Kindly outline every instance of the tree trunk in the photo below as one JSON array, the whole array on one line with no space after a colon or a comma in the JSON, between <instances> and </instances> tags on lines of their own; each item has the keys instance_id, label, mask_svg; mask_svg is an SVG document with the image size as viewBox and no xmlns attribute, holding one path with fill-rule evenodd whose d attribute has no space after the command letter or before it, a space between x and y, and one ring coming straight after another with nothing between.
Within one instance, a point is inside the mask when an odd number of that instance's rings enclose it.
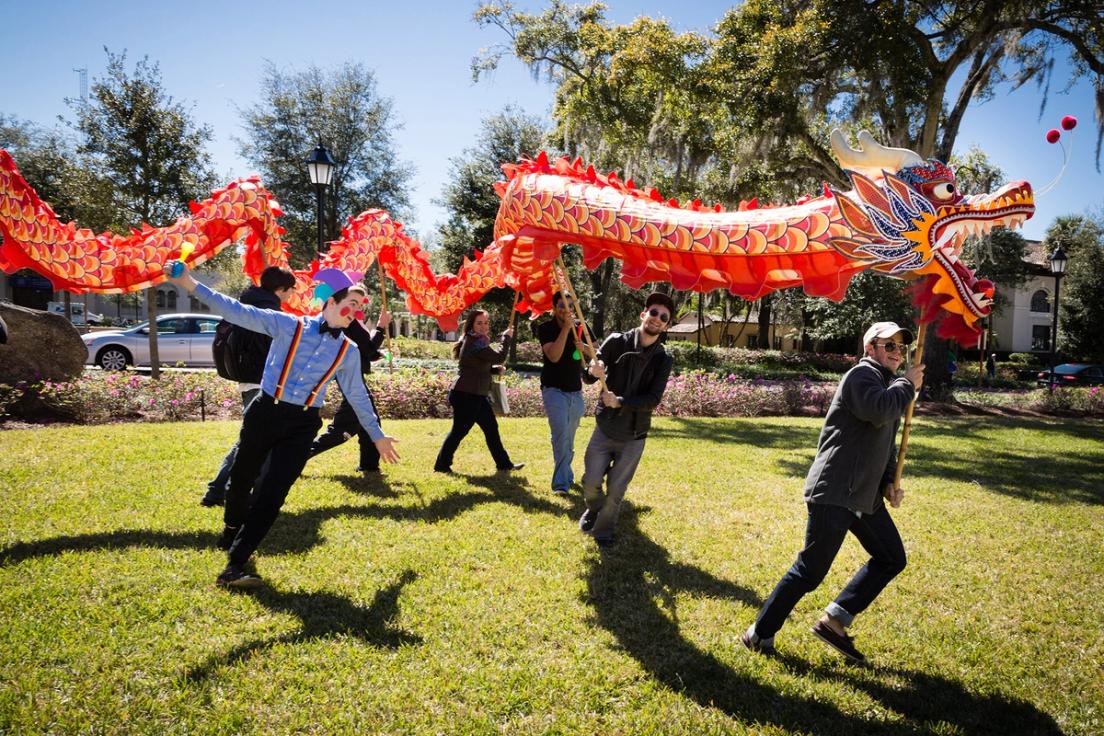
<instances>
[{"instance_id":1,"label":"tree trunk","mask_svg":"<svg viewBox=\"0 0 1104 736\"><path fill-rule=\"evenodd\" d=\"M613 261L607 258L600 267L590 272L590 276L593 295L593 333L596 337L605 335L604 319L608 300L608 288L612 279Z\"/></svg>"},{"instance_id":2,"label":"tree trunk","mask_svg":"<svg viewBox=\"0 0 1104 736\"><path fill-rule=\"evenodd\" d=\"M771 349L770 336L772 295L767 294L759 299L758 326L758 341L760 349Z\"/></svg>"},{"instance_id":3,"label":"tree trunk","mask_svg":"<svg viewBox=\"0 0 1104 736\"><path fill-rule=\"evenodd\" d=\"M151 371L151 379L156 380L160 378L157 324L156 287L150 287L146 289L147 307L147 318L149 325L149 348Z\"/></svg>"},{"instance_id":4,"label":"tree trunk","mask_svg":"<svg viewBox=\"0 0 1104 736\"><path fill-rule=\"evenodd\" d=\"M947 340L937 338L929 333L925 346L923 361L925 365L924 378L922 392L925 398L932 401L947 402L954 400L953 391L948 366L949 344Z\"/></svg>"}]
</instances>

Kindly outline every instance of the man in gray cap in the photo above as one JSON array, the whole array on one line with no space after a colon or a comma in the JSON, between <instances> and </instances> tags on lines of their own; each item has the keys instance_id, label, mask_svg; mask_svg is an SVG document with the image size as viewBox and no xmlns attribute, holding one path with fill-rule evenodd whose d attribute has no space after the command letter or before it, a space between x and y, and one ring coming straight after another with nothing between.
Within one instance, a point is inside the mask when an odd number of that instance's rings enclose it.
<instances>
[{"instance_id":1,"label":"man in gray cap","mask_svg":"<svg viewBox=\"0 0 1104 736\"><path fill-rule=\"evenodd\" d=\"M600 548L607 549L615 544L615 531L620 505L641 459L653 411L661 400L674 362L663 346L663 339L674 314L674 303L668 295L655 291L647 297L638 328L622 333L612 333L603 343L584 377L588 384L604 378L607 390L602 392L594 431L586 449L582 482L586 510L579 521L580 530L591 535Z\"/></svg>"},{"instance_id":2,"label":"man in gray cap","mask_svg":"<svg viewBox=\"0 0 1104 736\"><path fill-rule=\"evenodd\" d=\"M856 616L867 608L893 578L903 570L907 562L901 538L882 498L899 507L904 491L895 484L896 453L895 438L900 418L923 383L924 364L909 367L901 378L896 376L913 333L892 322L874 323L864 335L864 357L841 380L828 411L815 458L806 478L804 496L808 511L805 545L763 606L756 619L740 639L750 650L766 653L774 652L774 636L802 597L817 588L827 574L849 530L871 556L813 626L811 632L854 662L865 661L846 630Z\"/></svg>"}]
</instances>

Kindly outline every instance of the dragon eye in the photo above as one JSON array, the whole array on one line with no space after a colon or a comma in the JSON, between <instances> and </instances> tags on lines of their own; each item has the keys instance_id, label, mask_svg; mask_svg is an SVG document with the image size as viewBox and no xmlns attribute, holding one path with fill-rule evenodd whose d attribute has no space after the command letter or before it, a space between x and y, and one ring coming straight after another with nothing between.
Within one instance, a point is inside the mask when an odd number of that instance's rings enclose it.
<instances>
[{"instance_id":1,"label":"dragon eye","mask_svg":"<svg viewBox=\"0 0 1104 736\"><path fill-rule=\"evenodd\" d=\"M945 182L935 185L932 189L932 193L937 199L944 200L954 198L956 189L954 183Z\"/></svg>"}]
</instances>

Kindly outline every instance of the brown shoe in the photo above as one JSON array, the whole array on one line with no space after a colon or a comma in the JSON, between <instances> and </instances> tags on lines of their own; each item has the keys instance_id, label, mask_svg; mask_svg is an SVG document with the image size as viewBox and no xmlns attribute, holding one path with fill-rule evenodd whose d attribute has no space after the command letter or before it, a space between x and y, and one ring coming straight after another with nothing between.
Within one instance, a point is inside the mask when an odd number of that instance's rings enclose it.
<instances>
[{"instance_id":1,"label":"brown shoe","mask_svg":"<svg viewBox=\"0 0 1104 736\"><path fill-rule=\"evenodd\" d=\"M846 634L840 634L822 621L818 620L811 629L812 633L854 663L865 663L865 657L854 645L852 637Z\"/></svg>"}]
</instances>

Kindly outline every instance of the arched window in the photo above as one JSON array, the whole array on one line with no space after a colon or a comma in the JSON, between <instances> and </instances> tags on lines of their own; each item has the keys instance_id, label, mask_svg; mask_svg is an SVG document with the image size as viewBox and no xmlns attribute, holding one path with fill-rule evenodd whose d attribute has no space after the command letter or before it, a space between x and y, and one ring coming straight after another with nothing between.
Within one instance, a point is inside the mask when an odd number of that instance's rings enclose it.
<instances>
[{"instance_id":1,"label":"arched window","mask_svg":"<svg viewBox=\"0 0 1104 736\"><path fill-rule=\"evenodd\" d=\"M1033 293L1031 298L1030 309L1031 312L1049 313L1051 309L1049 302L1049 295L1045 290L1041 289Z\"/></svg>"},{"instance_id":2,"label":"arched window","mask_svg":"<svg viewBox=\"0 0 1104 736\"><path fill-rule=\"evenodd\" d=\"M178 294L175 290L169 290L167 293L167 303L166 308L171 310L175 310L177 306L177 302Z\"/></svg>"},{"instance_id":3,"label":"arched window","mask_svg":"<svg viewBox=\"0 0 1104 736\"><path fill-rule=\"evenodd\" d=\"M166 292L163 290L157 290L156 295L156 306L161 309L165 308L166 300Z\"/></svg>"}]
</instances>

